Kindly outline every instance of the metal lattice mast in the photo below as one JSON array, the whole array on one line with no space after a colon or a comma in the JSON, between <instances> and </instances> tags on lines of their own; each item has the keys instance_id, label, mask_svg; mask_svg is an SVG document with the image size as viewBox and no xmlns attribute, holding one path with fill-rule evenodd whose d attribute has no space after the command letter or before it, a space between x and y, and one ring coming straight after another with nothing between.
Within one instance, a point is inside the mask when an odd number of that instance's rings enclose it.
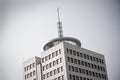
<instances>
[{"instance_id":1,"label":"metal lattice mast","mask_svg":"<svg viewBox=\"0 0 120 80\"><path fill-rule=\"evenodd\" d=\"M58 26L58 37L61 38L63 37L63 33L62 26L62 22L60 21L59 8L57 8L58 18L58 24L57 22Z\"/></svg>"}]
</instances>

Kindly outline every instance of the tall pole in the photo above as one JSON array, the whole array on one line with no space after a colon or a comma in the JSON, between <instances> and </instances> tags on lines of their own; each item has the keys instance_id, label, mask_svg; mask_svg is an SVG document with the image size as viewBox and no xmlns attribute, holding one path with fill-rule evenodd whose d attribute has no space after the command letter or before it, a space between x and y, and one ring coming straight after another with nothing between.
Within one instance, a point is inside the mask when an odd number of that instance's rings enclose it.
<instances>
[{"instance_id":1,"label":"tall pole","mask_svg":"<svg viewBox=\"0 0 120 80\"><path fill-rule=\"evenodd\" d=\"M61 38L63 37L62 24L62 22L60 21L59 8L57 8L58 18L58 24L57 22L58 26L58 37Z\"/></svg>"}]
</instances>

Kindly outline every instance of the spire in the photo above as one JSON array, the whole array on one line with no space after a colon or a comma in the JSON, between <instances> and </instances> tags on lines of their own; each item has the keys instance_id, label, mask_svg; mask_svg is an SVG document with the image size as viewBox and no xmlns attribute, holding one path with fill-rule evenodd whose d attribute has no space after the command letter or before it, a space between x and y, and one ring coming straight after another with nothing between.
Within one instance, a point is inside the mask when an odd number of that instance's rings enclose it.
<instances>
[{"instance_id":1,"label":"spire","mask_svg":"<svg viewBox=\"0 0 120 80\"><path fill-rule=\"evenodd\" d=\"M62 22L60 21L59 8L58 6L57 10L58 16L58 24L57 22L58 26L58 36L59 38L63 37L62 24Z\"/></svg>"}]
</instances>

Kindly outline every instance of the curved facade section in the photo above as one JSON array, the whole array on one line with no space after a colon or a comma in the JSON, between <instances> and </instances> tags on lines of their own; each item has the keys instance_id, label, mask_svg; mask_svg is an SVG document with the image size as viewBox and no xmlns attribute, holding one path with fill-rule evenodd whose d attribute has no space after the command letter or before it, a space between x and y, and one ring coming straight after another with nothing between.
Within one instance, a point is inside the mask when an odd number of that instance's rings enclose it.
<instances>
[{"instance_id":1,"label":"curved facade section","mask_svg":"<svg viewBox=\"0 0 120 80\"><path fill-rule=\"evenodd\" d=\"M63 37L59 38L55 38L50 41L46 44L45 44L43 48L44 50L48 50L50 48L63 41L64 42L65 42L75 45L79 47L81 47L81 43L78 39L71 37Z\"/></svg>"}]
</instances>

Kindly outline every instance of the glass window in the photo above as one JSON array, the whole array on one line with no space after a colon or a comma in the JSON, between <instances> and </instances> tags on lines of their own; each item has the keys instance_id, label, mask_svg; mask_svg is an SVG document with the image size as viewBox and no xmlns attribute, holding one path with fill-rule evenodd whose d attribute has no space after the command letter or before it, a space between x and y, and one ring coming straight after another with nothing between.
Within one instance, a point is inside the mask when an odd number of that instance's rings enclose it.
<instances>
[{"instance_id":1,"label":"glass window","mask_svg":"<svg viewBox=\"0 0 120 80\"><path fill-rule=\"evenodd\" d=\"M51 59L51 54L49 54L49 59Z\"/></svg>"},{"instance_id":2,"label":"glass window","mask_svg":"<svg viewBox=\"0 0 120 80\"><path fill-rule=\"evenodd\" d=\"M63 66L61 66L61 73L63 70Z\"/></svg>"},{"instance_id":3,"label":"glass window","mask_svg":"<svg viewBox=\"0 0 120 80\"><path fill-rule=\"evenodd\" d=\"M52 54L52 58L54 58L55 57L55 53L53 52Z\"/></svg>"},{"instance_id":4,"label":"glass window","mask_svg":"<svg viewBox=\"0 0 120 80\"><path fill-rule=\"evenodd\" d=\"M79 52L77 52L77 56L79 57Z\"/></svg>"},{"instance_id":5,"label":"glass window","mask_svg":"<svg viewBox=\"0 0 120 80\"><path fill-rule=\"evenodd\" d=\"M61 54L61 49L59 49L59 54Z\"/></svg>"},{"instance_id":6,"label":"glass window","mask_svg":"<svg viewBox=\"0 0 120 80\"><path fill-rule=\"evenodd\" d=\"M58 56L58 51L56 51L56 56Z\"/></svg>"},{"instance_id":7,"label":"glass window","mask_svg":"<svg viewBox=\"0 0 120 80\"><path fill-rule=\"evenodd\" d=\"M73 55L76 55L76 51L73 51Z\"/></svg>"}]
</instances>

